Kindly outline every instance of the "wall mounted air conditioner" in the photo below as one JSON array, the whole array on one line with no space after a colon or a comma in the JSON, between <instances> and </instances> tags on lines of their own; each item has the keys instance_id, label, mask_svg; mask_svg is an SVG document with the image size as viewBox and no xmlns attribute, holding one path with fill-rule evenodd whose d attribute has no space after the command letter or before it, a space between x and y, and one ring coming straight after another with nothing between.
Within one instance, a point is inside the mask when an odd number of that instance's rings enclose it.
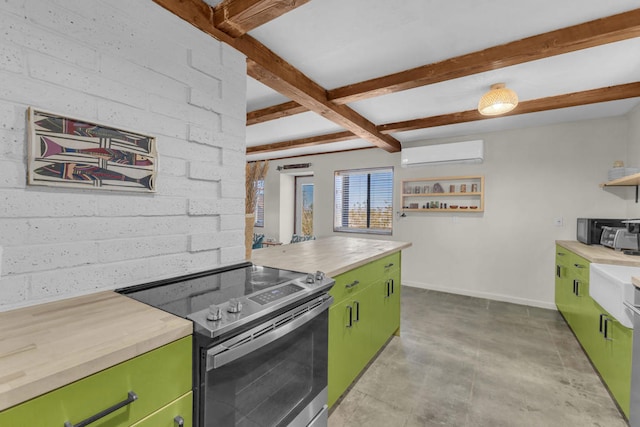
<instances>
[{"instance_id":1,"label":"wall mounted air conditioner","mask_svg":"<svg viewBox=\"0 0 640 427\"><path fill-rule=\"evenodd\" d=\"M470 141L405 148L401 150L401 167L449 163L482 163L484 156L484 145L483 140Z\"/></svg>"}]
</instances>

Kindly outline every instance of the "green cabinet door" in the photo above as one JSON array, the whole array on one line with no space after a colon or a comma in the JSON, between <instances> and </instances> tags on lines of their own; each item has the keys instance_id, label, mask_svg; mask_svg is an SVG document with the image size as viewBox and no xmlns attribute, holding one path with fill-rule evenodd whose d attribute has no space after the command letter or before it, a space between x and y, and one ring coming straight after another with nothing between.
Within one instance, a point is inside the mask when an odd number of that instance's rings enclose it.
<instances>
[{"instance_id":1,"label":"green cabinet door","mask_svg":"<svg viewBox=\"0 0 640 427\"><path fill-rule=\"evenodd\" d=\"M622 325L605 310L594 301L593 323L597 332L597 338L594 345L590 345L591 350L587 352L593 364L598 371L613 396L627 417L629 416L630 403L631 371L632 348L633 330Z\"/></svg>"},{"instance_id":2,"label":"green cabinet door","mask_svg":"<svg viewBox=\"0 0 640 427\"><path fill-rule=\"evenodd\" d=\"M335 302L329 309L328 371L328 403L331 407L348 387L358 374L353 361L353 357L357 347L358 335L360 331L354 328L354 307L352 299L348 299L336 304ZM360 293L355 293L352 295L357 297Z\"/></svg>"},{"instance_id":3,"label":"green cabinet door","mask_svg":"<svg viewBox=\"0 0 640 427\"><path fill-rule=\"evenodd\" d=\"M633 334L633 330L625 327L614 319L609 319L605 324L607 335L605 342L606 351L609 361L607 384L619 405L627 417L629 417L630 403L631 377L632 344Z\"/></svg>"},{"instance_id":4,"label":"green cabinet door","mask_svg":"<svg viewBox=\"0 0 640 427\"><path fill-rule=\"evenodd\" d=\"M190 392L133 425L130 427L192 427L193 423L192 396L192 392Z\"/></svg>"},{"instance_id":5,"label":"green cabinet door","mask_svg":"<svg viewBox=\"0 0 640 427\"><path fill-rule=\"evenodd\" d=\"M555 302L558 309L564 316L565 320L570 321L571 313L570 307L571 297L571 293L570 289L572 289L571 280L569 277L570 271L569 267L570 263L571 254L568 250L556 245L555 285Z\"/></svg>"}]
</instances>

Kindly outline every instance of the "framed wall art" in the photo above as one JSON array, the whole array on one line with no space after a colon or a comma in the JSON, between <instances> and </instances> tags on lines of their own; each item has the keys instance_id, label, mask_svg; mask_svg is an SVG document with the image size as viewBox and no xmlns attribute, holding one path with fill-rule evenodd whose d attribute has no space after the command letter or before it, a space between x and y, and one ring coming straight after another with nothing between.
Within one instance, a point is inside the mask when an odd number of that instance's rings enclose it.
<instances>
[{"instance_id":1,"label":"framed wall art","mask_svg":"<svg viewBox=\"0 0 640 427\"><path fill-rule=\"evenodd\" d=\"M155 192L155 181L157 173L157 157L156 142L154 137L43 111L29 107L28 112L28 131L29 137L28 160L28 184L32 185L141 192Z\"/></svg>"}]
</instances>

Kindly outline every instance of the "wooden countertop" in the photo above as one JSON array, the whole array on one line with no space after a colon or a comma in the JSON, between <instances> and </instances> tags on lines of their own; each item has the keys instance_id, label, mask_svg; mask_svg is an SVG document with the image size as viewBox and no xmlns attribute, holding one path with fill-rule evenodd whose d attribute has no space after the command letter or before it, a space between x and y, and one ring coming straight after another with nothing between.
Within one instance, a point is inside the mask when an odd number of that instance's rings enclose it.
<instances>
[{"instance_id":1,"label":"wooden countertop","mask_svg":"<svg viewBox=\"0 0 640 427\"><path fill-rule=\"evenodd\" d=\"M597 245L586 245L577 241L556 241L557 244L573 252L594 263L608 264L629 266L640 267L640 256L625 255L620 251L616 251L612 249Z\"/></svg>"},{"instance_id":2,"label":"wooden countertop","mask_svg":"<svg viewBox=\"0 0 640 427\"><path fill-rule=\"evenodd\" d=\"M411 246L411 242L402 242L334 236L297 243L258 249L253 251L251 260L254 264L297 271L308 272L322 271L329 276L335 276Z\"/></svg>"},{"instance_id":3,"label":"wooden countertop","mask_svg":"<svg viewBox=\"0 0 640 427\"><path fill-rule=\"evenodd\" d=\"M107 368L191 334L193 327L192 322L164 312L114 292L102 292L94 294L19 309L0 313L0 411Z\"/></svg>"}]
</instances>

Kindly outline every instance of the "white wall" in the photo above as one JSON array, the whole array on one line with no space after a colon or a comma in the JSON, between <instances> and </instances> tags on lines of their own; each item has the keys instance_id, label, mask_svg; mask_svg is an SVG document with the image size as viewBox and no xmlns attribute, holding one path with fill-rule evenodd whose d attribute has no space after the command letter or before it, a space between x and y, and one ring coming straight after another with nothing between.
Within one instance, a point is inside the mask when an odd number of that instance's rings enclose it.
<instances>
[{"instance_id":1,"label":"white wall","mask_svg":"<svg viewBox=\"0 0 640 427\"><path fill-rule=\"evenodd\" d=\"M640 167L640 103L628 115L629 120L628 122L629 128L628 151L625 165L629 167ZM640 203L635 203L635 189L632 188L627 190L628 203L627 218L640 218Z\"/></svg>"},{"instance_id":2,"label":"white wall","mask_svg":"<svg viewBox=\"0 0 640 427\"><path fill-rule=\"evenodd\" d=\"M0 174L0 244L2 251L0 286L0 310L193 272L244 259L244 213L245 57L192 27L150 1L104 0L11 0L0 3ZM159 169L156 194L109 192L26 186L26 110L29 106L157 136Z\"/></svg>"},{"instance_id":3,"label":"white wall","mask_svg":"<svg viewBox=\"0 0 640 427\"><path fill-rule=\"evenodd\" d=\"M406 218L395 217L393 237L335 233L350 236L409 241L414 245L403 252L403 284L550 308L554 307L554 244L557 239L575 239L576 217L625 217L627 208L626 191L599 189L615 159L626 159L629 136L628 116L469 136L463 140L484 139L486 154L484 163L475 165L448 165L400 168L400 153L391 154L375 149L294 159L293 163L310 162L315 176L314 229L317 236L332 235L333 175L334 170L394 165L395 212L399 210L401 180L410 178L482 174L486 178L485 212L464 214L436 213L408 213ZM292 163L292 159L271 162L267 181L278 179L277 165ZM274 205L265 189L265 205L269 209ZM275 224L266 221L265 231L268 236ZM563 227L553 226L556 217L563 217ZM453 139L429 142L453 142Z\"/></svg>"}]
</instances>

